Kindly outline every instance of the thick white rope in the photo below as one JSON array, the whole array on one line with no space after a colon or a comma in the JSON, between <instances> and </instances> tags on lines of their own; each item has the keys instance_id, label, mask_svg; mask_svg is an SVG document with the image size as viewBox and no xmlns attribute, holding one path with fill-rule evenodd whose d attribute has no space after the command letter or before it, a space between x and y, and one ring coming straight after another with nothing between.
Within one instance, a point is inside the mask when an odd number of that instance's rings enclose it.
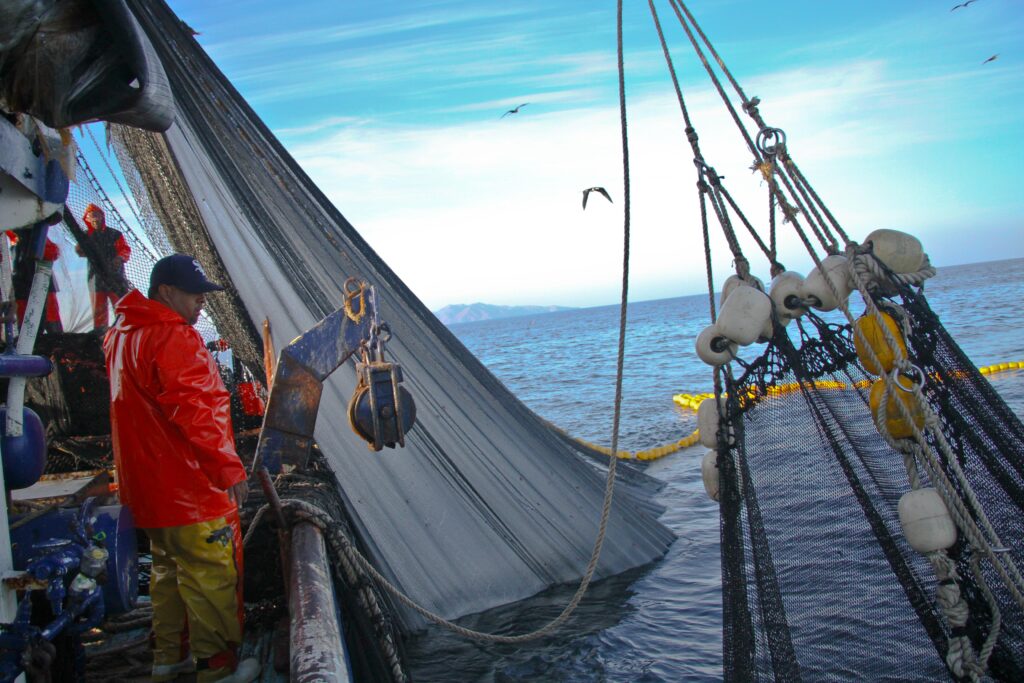
<instances>
[{"instance_id":1,"label":"thick white rope","mask_svg":"<svg viewBox=\"0 0 1024 683\"><path fill-rule=\"evenodd\" d=\"M848 250L851 265L851 276L895 358L895 370L882 376L885 384L875 421L880 433L890 445L903 453L912 489L920 488L915 461L921 460L932 483L946 504L958 528L966 537L973 550L971 569L992 614L988 638L976 657L970 639L962 631L969 617L968 608L961 594L955 565L944 551L929 553L928 557L939 581L936 598L952 630L946 662L956 675L976 680L983 676L1000 631L1001 613L980 568L980 557L983 553L991 562L1015 598L1020 603L1019 575L1011 557L1006 557L1008 566L1004 566L992 545L1001 548L1002 544L984 512L942 432L941 424L922 394L922 384L916 384L912 391L918 407L924 416L924 426L934 437L969 502L992 539L986 539L965 504L948 479L940 461L929 445L903 401L893 398L892 391L905 391L894 387L899 372L913 369L882 318L869 293L872 281L885 282L886 275L871 256L859 254L852 244ZM887 431L887 412L889 399L895 400L898 412L913 433L913 439L896 441ZM901 280L906 283L917 283L935 273L927 261L922 270ZM853 329L873 363L881 367L880 361L858 327L853 324ZM899 319L906 338L911 337L906 315ZM849 319L848 307L844 304L843 309Z\"/></svg>"},{"instance_id":2,"label":"thick white rope","mask_svg":"<svg viewBox=\"0 0 1024 683\"><path fill-rule=\"evenodd\" d=\"M921 388L926 378L921 377L921 383L915 385L912 391L919 409L923 415L925 429L932 434L938 448L975 514L971 515L969 509L948 478L942 466L943 462L934 451L903 401L895 400L900 416L912 430L913 439L920 448L917 455L922 458L931 480L973 548L984 553L989 559L1020 606L1024 608L1024 582L1010 554L1003 551L1004 545L987 517L942 430L940 421L923 395ZM906 391L895 386L897 373L917 371L910 363L882 319L881 314L869 293L862 275L867 269L851 268L854 280L866 304L868 313L874 317L895 359L894 372L882 375L885 385L883 401L887 403L893 391ZM842 307L872 361L882 367L860 329L854 323L845 303ZM853 246L847 250L852 263L858 260L873 260L871 256L859 255ZM875 423L883 426L887 423L883 413ZM884 437L891 441L891 437L885 432Z\"/></svg>"}]
</instances>

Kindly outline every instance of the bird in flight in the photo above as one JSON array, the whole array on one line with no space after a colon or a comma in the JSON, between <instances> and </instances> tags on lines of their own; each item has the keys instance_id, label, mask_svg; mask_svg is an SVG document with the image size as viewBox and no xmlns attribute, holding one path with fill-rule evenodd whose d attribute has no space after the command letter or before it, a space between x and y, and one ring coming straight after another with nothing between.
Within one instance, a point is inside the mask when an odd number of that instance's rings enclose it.
<instances>
[{"instance_id":1,"label":"bird in flight","mask_svg":"<svg viewBox=\"0 0 1024 683\"><path fill-rule=\"evenodd\" d=\"M589 195L592 192L597 192L604 196L608 201L613 203L611 198L608 192L602 187L593 187L583 190L583 194L582 205L584 210L586 207Z\"/></svg>"},{"instance_id":2,"label":"bird in flight","mask_svg":"<svg viewBox=\"0 0 1024 683\"><path fill-rule=\"evenodd\" d=\"M506 116L519 113L520 109L528 105L530 103L523 103L505 112L500 118L504 118Z\"/></svg>"},{"instance_id":3,"label":"bird in flight","mask_svg":"<svg viewBox=\"0 0 1024 683\"><path fill-rule=\"evenodd\" d=\"M985 60L985 61L981 63L984 64L995 61L999 56L998 54L992 56Z\"/></svg>"},{"instance_id":4,"label":"bird in flight","mask_svg":"<svg viewBox=\"0 0 1024 683\"><path fill-rule=\"evenodd\" d=\"M950 10L951 12L961 8L965 8L978 0L966 0L966 1L955 6Z\"/></svg>"}]
</instances>

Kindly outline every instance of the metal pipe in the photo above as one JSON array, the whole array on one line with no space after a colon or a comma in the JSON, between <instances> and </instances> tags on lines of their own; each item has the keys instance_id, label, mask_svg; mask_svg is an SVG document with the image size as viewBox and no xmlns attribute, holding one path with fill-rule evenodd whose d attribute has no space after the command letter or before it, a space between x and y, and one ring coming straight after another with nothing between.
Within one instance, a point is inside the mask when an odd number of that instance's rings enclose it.
<instances>
[{"instance_id":1,"label":"metal pipe","mask_svg":"<svg viewBox=\"0 0 1024 683\"><path fill-rule=\"evenodd\" d=\"M49 358L35 355L19 355L12 353L2 353L0 357L0 377L38 377L48 375L53 369L53 364Z\"/></svg>"},{"instance_id":2,"label":"metal pipe","mask_svg":"<svg viewBox=\"0 0 1024 683\"><path fill-rule=\"evenodd\" d=\"M289 588L290 640L290 679L291 683L322 682L350 683L352 679L347 663L348 658L341 628L325 543L320 530L310 523L301 522L292 527L291 555Z\"/></svg>"},{"instance_id":3,"label":"metal pipe","mask_svg":"<svg viewBox=\"0 0 1024 683\"><path fill-rule=\"evenodd\" d=\"M52 263L41 259L36 264L23 322L15 348L18 355L30 355L33 349L44 311L49 283L52 271ZM22 435L24 426L23 419L24 396L27 380L26 375L17 375L9 381L7 399L7 417L4 435L11 437L18 437ZM33 229L32 238L45 242L48 228L42 224Z\"/></svg>"}]
</instances>

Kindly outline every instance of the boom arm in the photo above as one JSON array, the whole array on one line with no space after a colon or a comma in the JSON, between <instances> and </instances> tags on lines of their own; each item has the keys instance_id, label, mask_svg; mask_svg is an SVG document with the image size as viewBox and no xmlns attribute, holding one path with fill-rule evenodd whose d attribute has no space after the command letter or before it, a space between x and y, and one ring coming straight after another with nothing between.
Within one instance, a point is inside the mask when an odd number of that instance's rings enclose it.
<instances>
[{"instance_id":1,"label":"boom arm","mask_svg":"<svg viewBox=\"0 0 1024 683\"><path fill-rule=\"evenodd\" d=\"M387 330L379 321L374 287L351 279L345 284L346 303L308 331L291 342L280 354L252 470L257 472L261 465L271 473L279 473L284 463L302 469L306 464L314 441L313 436L324 380L357 351L362 351L361 378L350 413L366 417L372 424L371 429L355 429L357 434L370 442L372 450L380 450L383 445L404 444L404 432L411 427L415 417L415 410L408 392L398 386L401 376L398 366L383 362L383 340L380 333ZM390 379L390 391L373 391L382 370ZM354 427L366 422L353 417Z\"/></svg>"}]
</instances>

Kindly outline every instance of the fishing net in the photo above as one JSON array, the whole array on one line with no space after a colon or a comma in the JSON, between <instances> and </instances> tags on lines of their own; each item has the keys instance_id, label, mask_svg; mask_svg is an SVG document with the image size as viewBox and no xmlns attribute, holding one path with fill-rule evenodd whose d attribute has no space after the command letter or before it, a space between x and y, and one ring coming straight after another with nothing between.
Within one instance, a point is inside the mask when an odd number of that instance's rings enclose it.
<instances>
[{"instance_id":1,"label":"fishing net","mask_svg":"<svg viewBox=\"0 0 1024 683\"><path fill-rule=\"evenodd\" d=\"M264 324L277 350L341 305L345 279L354 275L378 290L382 318L394 334L386 347L392 359L402 365L405 382L417 402L417 423L402 449L373 455L347 425L347 404L357 382L351 366L345 364L325 383L315 435L361 548L385 576L430 611L450 619L526 598L556 584L580 580L598 533L604 495L604 474L591 463L592 451L557 434L506 390L423 305L318 190L198 46L193 37L163 3L132 2L132 9L161 59L177 105L176 122L163 136L115 125L109 134L147 235L157 229L173 250L196 255L211 278L226 285L228 291L208 298L217 331L244 366L262 379ZM656 520L661 509L651 500L660 484L637 471L618 482L597 575L609 576L659 558L674 536ZM394 619L405 630L419 628L424 618L400 605ZM155 250L162 250L160 238L150 237Z\"/></svg>"},{"instance_id":2,"label":"fishing net","mask_svg":"<svg viewBox=\"0 0 1024 683\"><path fill-rule=\"evenodd\" d=\"M780 333L740 377L725 380L728 403L737 443L720 461L725 671L728 680L856 679L873 675L901 680L942 678L951 638L966 634L977 653L995 627L999 632L986 673L999 680L1020 680L1024 653L1021 606L991 564L962 535L948 553L958 569L954 581L965 598L966 622L952 627L936 596L940 581L926 557L911 548L904 538L896 507L910 487L903 453L891 446L875 427L867 394L872 379L857 360L850 325L835 325L810 315L789 335ZM1020 493L1024 427L945 331L919 291L906 288L900 297L914 333L908 340L908 358L928 375L924 393L947 429L960 467L964 469L977 502L1016 563L1019 559L1023 516ZM994 627L992 605L983 593L991 589L1002 621ZM954 678L971 678L970 668L949 668ZM972 565L981 562L980 576Z\"/></svg>"},{"instance_id":3,"label":"fishing net","mask_svg":"<svg viewBox=\"0 0 1024 683\"><path fill-rule=\"evenodd\" d=\"M702 424L708 447L704 471L709 493L720 500L723 603L723 666L726 680L932 680L946 676L959 680L1021 680L1024 670L1024 582L1017 568L1022 559L1024 427L944 329L924 298L923 283L936 272L914 237L891 231L874 231L861 245L851 240L789 154L784 131L767 124L759 110L760 98L747 96L682 0L668 1L688 43L716 88L754 159L751 166L769 192L767 231L756 229L701 150L654 2L649 5L676 90L696 168L708 277L711 324L696 341L698 354L714 368L713 428ZM816 265L805 280L779 263L777 230L794 231ZM709 228L716 221L725 236L735 270L716 305ZM773 279L769 291L756 276L739 237L743 228L749 233ZM860 320L851 312L859 300L865 311ZM741 111L755 123L752 133L741 119ZM927 512L914 511L925 500Z\"/></svg>"}]
</instances>

